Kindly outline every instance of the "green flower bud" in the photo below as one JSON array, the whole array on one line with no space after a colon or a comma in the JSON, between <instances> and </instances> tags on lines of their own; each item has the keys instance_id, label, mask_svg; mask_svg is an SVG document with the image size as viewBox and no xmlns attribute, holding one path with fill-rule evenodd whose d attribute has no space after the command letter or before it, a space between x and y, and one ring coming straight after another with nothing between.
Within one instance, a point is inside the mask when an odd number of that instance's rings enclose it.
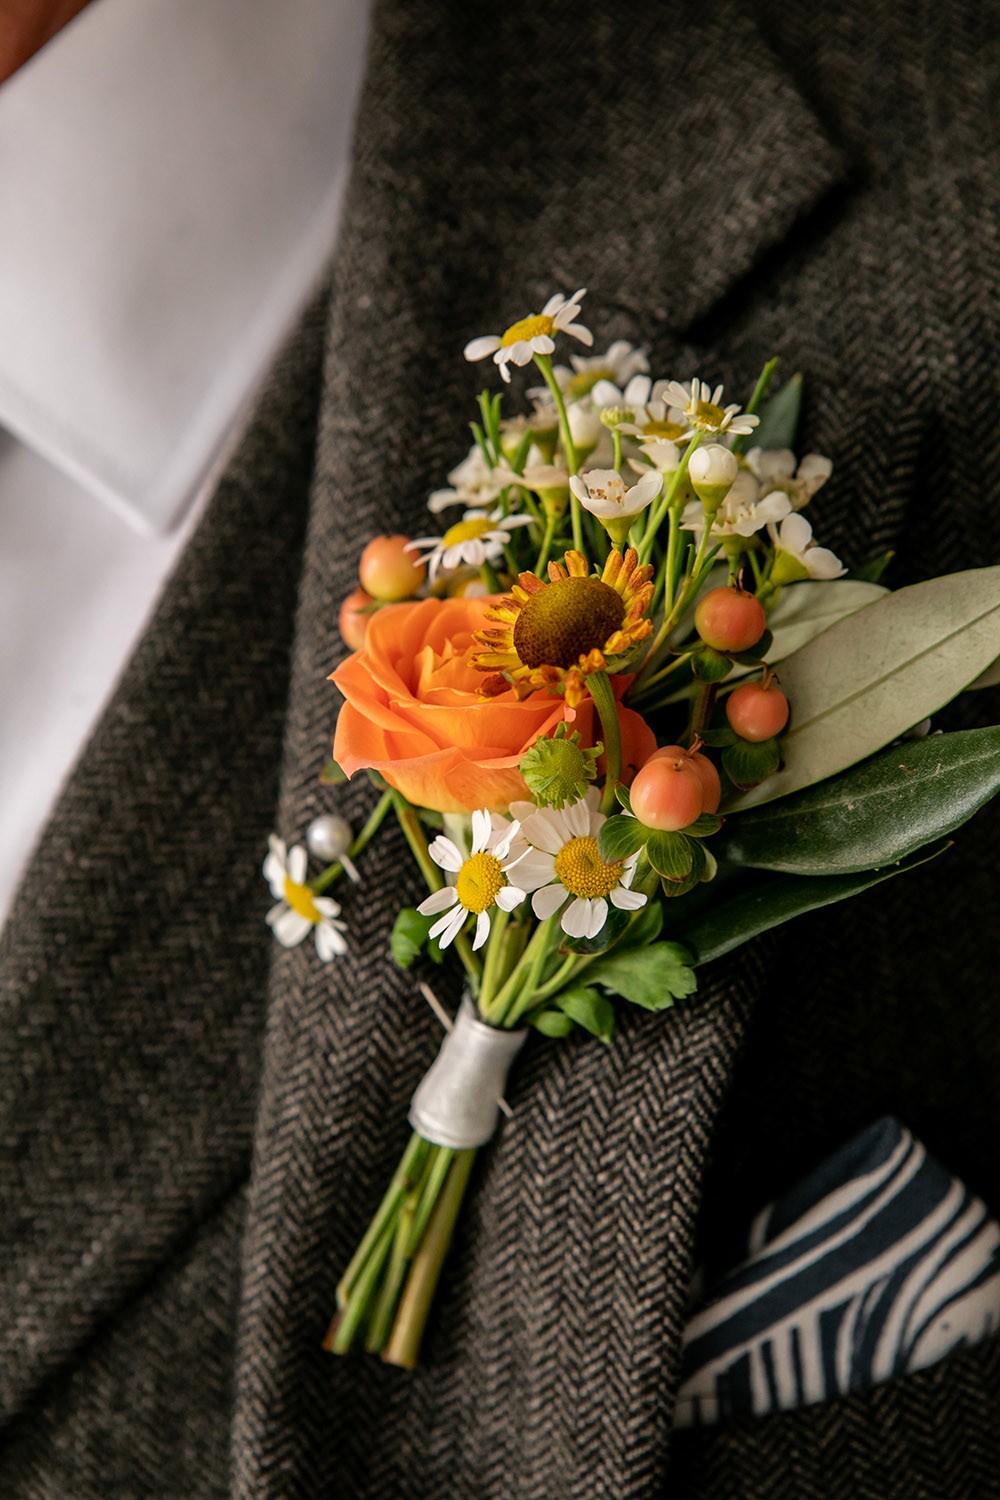
<instances>
[{"instance_id":1,"label":"green flower bud","mask_svg":"<svg viewBox=\"0 0 1000 1500\"><path fill-rule=\"evenodd\" d=\"M560 723L553 736L538 740L520 761L519 770L538 805L559 808L579 801L585 794L589 785L596 778L598 757L603 751L603 744L589 749L581 746L579 732L569 732L565 723Z\"/></svg>"}]
</instances>

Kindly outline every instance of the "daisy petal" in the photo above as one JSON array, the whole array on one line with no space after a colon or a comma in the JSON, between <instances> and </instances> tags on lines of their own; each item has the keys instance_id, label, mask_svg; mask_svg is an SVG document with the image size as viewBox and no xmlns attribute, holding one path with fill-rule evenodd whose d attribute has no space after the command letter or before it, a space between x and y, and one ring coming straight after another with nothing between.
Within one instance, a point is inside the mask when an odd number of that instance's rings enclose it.
<instances>
[{"instance_id":1,"label":"daisy petal","mask_svg":"<svg viewBox=\"0 0 1000 1500\"><path fill-rule=\"evenodd\" d=\"M513 886L507 886L498 893L496 899L496 905L502 910L508 912L512 910L525 899L526 893L523 889Z\"/></svg>"},{"instance_id":2,"label":"daisy petal","mask_svg":"<svg viewBox=\"0 0 1000 1500\"><path fill-rule=\"evenodd\" d=\"M472 946L474 952L482 947L489 937L491 923L488 911L482 911L477 916L475 937Z\"/></svg>"},{"instance_id":3,"label":"daisy petal","mask_svg":"<svg viewBox=\"0 0 1000 1500\"><path fill-rule=\"evenodd\" d=\"M562 916L561 923L562 930L569 936L577 938L586 938L593 935L590 930L593 922L593 908L596 903L590 900L578 897L570 905ZM601 922L597 928L599 932Z\"/></svg>"},{"instance_id":4,"label":"daisy petal","mask_svg":"<svg viewBox=\"0 0 1000 1500\"><path fill-rule=\"evenodd\" d=\"M462 853L451 839L439 834L431 843L428 851L432 858L441 868L451 871L459 871L464 861Z\"/></svg>"},{"instance_id":5,"label":"daisy petal","mask_svg":"<svg viewBox=\"0 0 1000 1500\"><path fill-rule=\"evenodd\" d=\"M307 870L307 855L304 846L295 846L289 851L287 866L288 877L296 884L304 884Z\"/></svg>"},{"instance_id":6,"label":"daisy petal","mask_svg":"<svg viewBox=\"0 0 1000 1500\"><path fill-rule=\"evenodd\" d=\"M421 915L434 915L452 906L457 901L457 890L453 887L446 887L441 890L434 892L427 897L418 905L417 910Z\"/></svg>"},{"instance_id":7,"label":"daisy petal","mask_svg":"<svg viewBox=\"0 0 1000 1500\"><path fill-rule=\"evenodd\" d=\"M532 909L536 917L540 920L545 920L555 914L563 904L569 894L561 884L553 884L542 888L536 891L532 899Z\"/></svg>"},{"instance_id":8,"label":"daisy petal","mask_svg":"<svg viewBox=\"0 0 1000 1500\"><path fill-rule=\"evenodd\" d=\"M610 893L610 900L615 907L620 910L637 910L646 904L647 899L644 894L632 891L620 885Z\"/></svg>"},{"instance_id":9,"label":"daisy petal","mask_svg":"<svg viewBox=\"0 0 1000 1500\"><path fill-rule=\"evenodd\" d=\"M287 908L272 924L275 937L282 946L290 948L298 945L306 936L314 924L291 908Z\"/></svg>"},{"instance_id":10,"label":"daisy petal","mask_svg":"<svg viewBox=\"0 0 1000 1500\"><path fill-rule=\"evenodd\" d=\"M470 362L484 358L498 350L501 346L501 341L499 337L494 335L476 337L464 347L464 357Z\"/></svg>"}]
</instances>

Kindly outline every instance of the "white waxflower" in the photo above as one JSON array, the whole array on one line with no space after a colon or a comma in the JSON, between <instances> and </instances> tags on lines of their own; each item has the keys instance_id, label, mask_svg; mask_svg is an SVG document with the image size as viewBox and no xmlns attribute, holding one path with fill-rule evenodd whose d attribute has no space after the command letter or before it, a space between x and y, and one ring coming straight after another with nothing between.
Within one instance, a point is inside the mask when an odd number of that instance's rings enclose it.
<instances>
[{"instance_id":1,"label":"white waxflower","mask_svg":"<svg viewBox=\"0 0 1000 1500\"><path fill-rule=\"evenodd\" d=\"M751 473L741 470L714 515L711 529L713 537L723 538L731 536L749 537L769 524L776 523L789 514L792 508L788 496L780 491L773 491L761 498L759 484ZM696 533L699 537L704 530L706 520L705 509L698 500L685 506L681 519L681 527Z\"/></svg>"},{"instance_id":2,"label":"white waxflower","mask_svg":"<svg viewBox=\"0 0 1000 1500\"><path fill-rule=\"evenodd\" d=\"M610 905L625 911L636 911L646 903L646 895L630 890L639 856L638 851L627 859L607 863L600 858L597 836L606 818L598 809L601 792L591 787L583 799L562 809L538 809L524 819L520 832L533 848L518 861L518 883L532 893L532 909L538 920L546 920L565 906L559 925L568 936L588 939L596 937L604 926Z\"/></svg>"},{"instance_id":3,"label":"white waxflower","mask_svg":"<svg viewBox=\"0 0 1000 1500\"><path fill-rule=\"evenodd\" d=\"M585 289L578 289L569 299L558 293L548 300L540 313L530 315L514 323L501 335L485 335L472 340L466 346L464 352L466 360L475 361L492 355L505 382L510 380L509 364L525 366L537 355L550 355L555 347L553 335L560 332L567 333L589 347L594 340L590 330L574 323L580 311L579 302L585 294Z\"/></svg>"},{"instance_id":4,"label":"white waxflower","mask_svg":"<svg viewBox=\"0 0 1000 1500\"><path fill-rule=\"evenodd\" d=\"M784 490L789 496L792 508L797 511L803 509L832 474L832 462L819 454L807 454L796 467L796 457L790 450L751 448L746 455L746 461L765 489Z\"/></svg>"},{"instance_id":5,"label":"white waxflower","mask_svg":"<svg viewBox=\"0 0 1000 1500\"><path fill-rule=\"evenodd\" d=\"M463 566L480 567L485 563L499 560L511 531L521 526L532 524L532 518L526 515L504 516L499 510L488 515L472 510L466 513L462 521L452 526L441 536L415 538L407 543L403 550L416 552L429 567L429 581L432 585L439 570L451 571Z\"/></svg>"},{"instance_id":6,"label":"white waxflower","mask_svg":"<svg viewBox=\"0 0 1000 1500\"><path fill-rule=\"evenodd\" d=\"M663 475L671 474L679 467L681 460L680 450L674 441L664 438L654 438L643 442L640 447L647 464L633 459L629 460L630 467L637 473L642 474L646 472L649 464Z\"/></svg>"},{"instance_id":7,"label":"white waxflower","mask_svg":"<svg viewBox=\"0 0 1000 1500\"><path fill-rule=\"evenodd\" d=\"M508 874L519 861L509 857L520 827L518 822L509 822L483 809L472 812L472 843L470 856L466 857L451 838L439 834L429 846L429 853L439 867L456 876L455 884L433 893L420 904L418 911L424 915L443 914L430 929L429 936L438 939L442 949L453 942L470 914L476 914L476 928L473 949L478 950L487 940L491 928L490 908L495 905L504 911L510 912L525 899L525 889L508 881Z\"/></svg>"},{"instance_id":8,"label":"white waxflower","mask_svg":"<svg viewBox=\"0 0 1000 1500\"><path fill-rule=\"evenodd\" d=\"M718 444L707 444L695 450L689 461L688 471L695 486L715 487L719 485L732 486L739 474L739 462L735 455L727 448Z\"/></svg>"},{"instance_id":9,"label":"white waxflower","mask_svg":"<svg viewBox=\"0 0 1000 1500\"><path fill-rule=\"evenodd\" d=\"M739 404L731 404L723 408L720 404L724 387L720 384L713 389L706 383L694 378L689 384L673 381L667 383L662 398L679 412L683 420L692 430L709 433L727 432L734 435L749 435L759 423L759 418L752 414L742 414Z\"/></svg>"},{"instance_id":10,"label":"white waxflower","mask_svg":"<svg viewBox=\"0 0 1000 1500\"><path fill-rule=\"evenodd\" d=\"M334 899L314 894L305 882L307 856L305 847L298 845L287 851L285 843L272 834L269 839L269 851L263 866L263 873L278 901L267 914L266 920L281 945L290 948L298 945L310 931L314 932L317 951L322 961L327 962L348 950L343 934L346 925L338 919L342 908Z\"/></svg>"},{"instance_id":11,"label":"white waxflower","mask_svg":"<svg viewBox=\"0 0 1000 1500\"><path fill-rule=\"evenodd\" d=\"M619 473L612 469L592 469L581 475L573 475L569 481L570 488L583 507L602 520L631 520L645 509L659 493L662 487L662 476L658 471L647 469L637 483L629 488Z\"/></svg>"},{"instance_id":12,"label":"white waxflower","mask_svg":"<svg viewBox=\"0 0 1000 1500\"><path fill-rule=\"evenodd\" d=\"M779 585L807 579L830 580L843 576L847 570L831 550L817 545L812 539L812 527L801 514L793 513L783 518L779 528L772 524L768 525L768 531L777 551L770 578L772 582Z\"/></svg>"},{"instance_id":13,"label":"white waxflower","mask_svg":"<svg viewBox=\"0 0 1000 1500\"><path fill-rule=\"evenodd\" d=\"M453 505L462 504L467 508L493 506L503 489L516 481L516 477L506 466L490 467L477 443L473 444L466 458L448 473L449 487L433 491L428 501L428 509L435 514Z\"/></svg>"}]
</instances>

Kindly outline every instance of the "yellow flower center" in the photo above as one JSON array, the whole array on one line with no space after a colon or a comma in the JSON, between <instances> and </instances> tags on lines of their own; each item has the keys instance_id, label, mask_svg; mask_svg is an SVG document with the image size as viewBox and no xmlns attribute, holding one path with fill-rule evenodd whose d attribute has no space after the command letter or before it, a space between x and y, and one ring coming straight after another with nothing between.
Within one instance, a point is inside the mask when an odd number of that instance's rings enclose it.
<instances>
[{"instance_id":1,"label":"yellow flower center","mask_svg":"<svg viewBox=\"0 0 1000 1500\"><path fill-rule=\"evenodd\" d=\"M290 907L300 915L315 924L322 922L322 915L316 906L312 892L304 885L295 882L286 875L284 881L284 898Z\"/></svg>"},{"instance_id":2,"label":"yellow flower center","mask_svg":"<svg viewBox=\"0 0 1000 1500\"><path fill-rule=\"evenodd\" d=\"M457 876L456 887L459 902L468 911L479 914L492 905L498 893L507 883L499 860L493 855L485 851L473 855L464 862Z\"/></svg>"},{"instance_id":3,"label":"yellow flower center","mask_svg":"<svg viewBox=\"0 0 1000 1500\"><path fill-rule=\"evenodd\" d=\"M649 439L656 438L671 441L675 441L684 436L687 429L681 425L665 420L661 421L650 421L643 425L642 431L643 437Z\"/></svg>"},{"instance_id":4,"label":"yellow flower center","mask_svg":"<svg viewBox=\"0 0 1000 1500\"><path fill-rule=\"evenodd\" d=\"M477 518L462 521L449 528L442 538L442 545L447 547L479 538L493 528L493 523L487 518Z\"/></svg>"},{"instance_id":5,"label":"yellow flower center","mask_svg":"<svg viewBox=\"0 0 1000 1500\"><path fill-rule=\"evenodd\" d=\"M506 330L501 340L501 346L506 347L522 341L528 341L537 336L551 334L554 326L553 317L539 314L527 317L517 322Z\"/></svg>"},{"instance_id":6,"label":"yellow flower center","mask_svg":"<svg viewBox=\"0 0 1000 1500\"><path fill-rule=\"evenodd\" d=\"M700 400L696 405L692 414L696 423L704 428L717 429L725 423L725 413L723 409L711 402Z\"/></svg>"},{"instance_id":7,"label":"yellow flower center","mask_svg":"<svg viewBox=\"0 0 1000 1500\"><path fill-rule=\"evenodd\" d=\"M575 837L564 845L555 859L555 873L562 884L573 896L590 899L608 896L620 881L623 872L624 862L605 863L600 857L596 837Z\"/></svg>"},{"instance_id":8,"label":"yellow flower center","mask_svg":"<svg viewBox=\"0 0 1000 1500\"><path fill-rule=\"evenodd\" d=\"M594 648L602 649L606 641L621 627L625 614L625 604L616 590L599 578L570 576L553 582L529 597L520 610L513 631L514 646L520 661L531 668L548 665L564 668L573 666Z\"/></svg>"},{"instance_id":9,"label":"yellow flower center","mask_svg":"<svg viewBox=\"0 0 1000 1500\"><path fill-rule=\"evenodd\" d=\"M572 376L566 388L566 394L572 400L578 400L589 394L596 384L601 380L613 381L615 377L615 371L610 367L594 367L577 373Z\"/></svg>"}]
</instances>

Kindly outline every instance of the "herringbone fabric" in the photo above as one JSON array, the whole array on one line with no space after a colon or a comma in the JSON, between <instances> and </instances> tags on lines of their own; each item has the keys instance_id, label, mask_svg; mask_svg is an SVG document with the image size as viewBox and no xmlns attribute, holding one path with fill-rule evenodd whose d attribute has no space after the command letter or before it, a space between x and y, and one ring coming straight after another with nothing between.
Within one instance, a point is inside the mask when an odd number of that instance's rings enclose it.
<instances>
[{"instance_id":1,"label":"herringbone fabric","mask_svg":"<svg viewBox=\"0 0 1000 1500\"><path fill-rule=\"evenodd\" d=\"M852 562L895 545L898 582L997 558L997 137L991 114L998 50L996 9L872 4L656 7L404 5L380 4L327 326L322 398L289 685L286 668L315 375L309 336L289 363L117 703L43 848L8 938L18 1041L4 1065L20 1158L13 1171L10 1398L25 1408L7 1471L14 1496L55 1494L49 1437L31 1447L32 1393L130 1296L239 1179L255 1104L253 1173L244 1232L233 1421L193 1490L196 1445L104 1491L83 1465L79 1495L216 1495L232 1438L232 1493L244 1500L637 1497L1000 1494L985 1428L997 1367L992 1349L869 1398L705 1438L671 1452L671 1410L694 1260L723 1253L728 1229L873 1116L893 1111L996 1209L1000 1036L989 1000L999 919L988 813L962 835L959 856L770 936L704 974L699 996L664 1017L624 1017L614 1048L533 1041L517 1068L513 1120L480 1160L419 1374L319 1352L337 1277L378 1199L405 1137L405 1101L436 1049L435 1023L385 956L385 937L400 900L419 891L400 840L382 839L363 888L344 894L351 953L331 971L308 948L274 954L264 1024L265 892L257 872L270 826L291 840L332 797L317 785L335 714L336 611L371 532L417 526L425 498L463 451L461 424L485 375L460 361L462 345L562 291L589 284L586 321L600 334L651 343L654 372L749 383L772 352L808 373L805 444L833 455L837 471L814 508L819 535ZM158 1454L155 1381L137 1389L118 1426L103 1401L55 1408L74 1437L101 1420L109 1452ZM196 1325L185 1380L219 1411L218 1339ZM148 1342L112 1339L120 1370L142 1363ZM360 784L336 802L358 816L372 799ZM265 1045L256 1098L249 1093L262 1025ZM272 805L283 713L281 792ZM235 1254L237 1216L222 1236Z\"/></svg>"}]
</instances>

